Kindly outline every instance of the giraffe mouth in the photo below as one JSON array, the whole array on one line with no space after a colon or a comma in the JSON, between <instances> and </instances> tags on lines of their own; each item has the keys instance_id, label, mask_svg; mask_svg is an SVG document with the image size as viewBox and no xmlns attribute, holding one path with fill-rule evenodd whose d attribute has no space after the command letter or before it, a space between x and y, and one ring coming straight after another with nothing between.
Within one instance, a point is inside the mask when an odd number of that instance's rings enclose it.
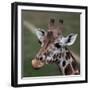
<instances>
[{"instance_id":1,"label":"giraffe mouth","mask_svg":"<svg viewBox=\"0 0 90 90\"><path fill-rule=\"evenodd\" d=\"M33 59L32 62L32 66L34 69L38 69L42 68L45 64L46 63L39 61L41 60Z\"/></svg>"}]
</instances>

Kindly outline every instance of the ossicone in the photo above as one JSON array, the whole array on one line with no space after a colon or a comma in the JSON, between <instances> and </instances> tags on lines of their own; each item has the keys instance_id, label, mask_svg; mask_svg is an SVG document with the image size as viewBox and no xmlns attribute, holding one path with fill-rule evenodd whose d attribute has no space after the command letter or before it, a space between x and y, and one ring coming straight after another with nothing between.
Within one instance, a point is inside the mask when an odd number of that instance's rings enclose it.
<instances>
[{"instance_id":1,"label":"ossicone","mask_svg":"<svg viewBox=\"0 0 90 90\"><path fill-rule=\"evenodd\" d=\"M59 23L63 24L63 20L61 19L59 19Z\"/></svg>"}]
</instances>

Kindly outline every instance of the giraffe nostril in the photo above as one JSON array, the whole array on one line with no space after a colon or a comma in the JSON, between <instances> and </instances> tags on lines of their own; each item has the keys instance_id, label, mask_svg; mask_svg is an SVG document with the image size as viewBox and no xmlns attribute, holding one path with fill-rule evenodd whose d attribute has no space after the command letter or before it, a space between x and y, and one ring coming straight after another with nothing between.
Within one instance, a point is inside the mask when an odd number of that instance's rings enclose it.
<instances>
[{"instance_id":1,"label":"giraffe nostril","mask_svg":"<svg viewBox=\"0 0 90 90\"><path fill-rule=\"evenodd\" d=\"M40 61L41 60L44 58L40 57Z\"/></svg>"}]
</instances>

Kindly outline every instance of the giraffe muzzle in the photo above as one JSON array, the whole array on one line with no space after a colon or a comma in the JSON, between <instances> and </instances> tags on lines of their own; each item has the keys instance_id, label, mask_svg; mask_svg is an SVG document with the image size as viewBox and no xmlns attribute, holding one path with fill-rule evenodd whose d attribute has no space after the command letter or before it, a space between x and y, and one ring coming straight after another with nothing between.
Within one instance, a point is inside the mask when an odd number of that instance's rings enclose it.
<instances>
[{"instance_id":1,"label":"giraffe muzzle","mask_svg":"<svg viewBox=\"0 0 90 90\"><path fill-rule=\"evenodd\" d=\"M33 59L32 62L32 67L37 70L38 69L42 68L42 67L46 64L40 61L41 60Z\"/></svg>"}]
</instances>

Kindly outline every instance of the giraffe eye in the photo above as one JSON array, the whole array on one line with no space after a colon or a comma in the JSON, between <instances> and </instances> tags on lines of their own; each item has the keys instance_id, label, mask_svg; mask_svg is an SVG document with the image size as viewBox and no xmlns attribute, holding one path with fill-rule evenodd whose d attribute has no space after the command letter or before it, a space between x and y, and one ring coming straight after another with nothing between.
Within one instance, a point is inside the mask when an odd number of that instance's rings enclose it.
<instances>
[{"instance_id":1,"label":"giraffe eye","mask_svg":"<svg viewBox=\"0 0 90 90\"><path fill-rule=\"evenodd\" d=\"M60 46L59 43L55 43L55 47L60 48L61 48L61 44Z\"/></svg>"}]
</instances>

